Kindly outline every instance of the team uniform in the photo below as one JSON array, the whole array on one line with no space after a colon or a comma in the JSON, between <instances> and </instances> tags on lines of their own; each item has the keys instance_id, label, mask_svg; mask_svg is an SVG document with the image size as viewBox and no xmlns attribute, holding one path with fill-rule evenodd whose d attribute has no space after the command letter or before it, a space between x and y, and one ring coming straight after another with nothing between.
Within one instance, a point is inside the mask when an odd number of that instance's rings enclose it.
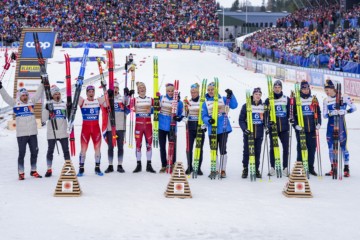
<instances>
[{"instance_id":1,"label":"team uniform","mask_svg":"<svg viewBox=\"0 0 360 240\"><path fill-rule=\"evenodd\" d=\"M251 95L252 118L253 130L254 142L255 158L256 174L258 178L262 178L259 170L260 162L261 146L262 146L264 131L264 106L261 100L256 104L253 100L253 98ZM249 155L248 134L251 134L247 131L248 129L247 114L246 105L245 103L242 107L239 117L239 125L243 132L243 162L242 160L243 166L243 172L242 177L246 179L248 175Z\"/></svg>"},{"instance_id":2,"label":"team uniform","mask_svg":"<svg viewBox=\"0 0 360 240\"><path fill-rule=\"evenodd\" d=\"M9 106L13 106L13 110L15 115L16 121L16 133L19 151L18 162L18 168L19 180L24 180L24 159L26 152L26 147L28 143L30 151L30 156L31 170L30 175L40 179L41 177L37 172L37 166L38 146L37 133L38 135L37 125L35 117L34 112L35 103L40 99L43 94L44 90L43 84L40 84L35 94L32 98L29 98L27 103L21 102L20 97L24 94L29 95L25 88L19 89L19 94L20 96L16 98L16 100L9 96L5 89L1 86L0 90L0 94L4 100Z\"/></svg>"},{"instance_id":3,"label":"team uniform","mask_svg":"<svg viewBox=\"0 0 360 240\"><path fill-rule=\"evenodd\" d=\"M167 163L166 140L169 136L171 120L172 118L171 114L172 110L172 106L173 98L171 98L166 94L167 95L160 96L160 111L158 117L159 115L159 139L160 153L162 168L159 172L165 172L167 164ZM181 120L183 109L183 104L180 100L177 104L177 111L176 116L180 117L180 122ZM173 163L177 162L176 161L176 143L174 149Z\"/></svg>"}]
</instances>

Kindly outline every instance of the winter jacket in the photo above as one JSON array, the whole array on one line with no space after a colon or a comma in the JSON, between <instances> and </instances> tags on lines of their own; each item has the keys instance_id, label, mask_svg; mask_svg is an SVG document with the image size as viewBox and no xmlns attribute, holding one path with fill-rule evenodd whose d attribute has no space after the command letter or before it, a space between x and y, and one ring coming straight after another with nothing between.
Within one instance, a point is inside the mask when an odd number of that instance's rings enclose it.
<instances>
[{"instance_id":1,"label":"winter jacket","mask_svg":"<svg viewBox=\"0 0 360 240\"><path fill-rule=\"evenodd\" d=\"M284 96L282 92L279 94L275 94L274 92L274 102L276 114L277 131L280 133L280 132L284 132L289 131L289 126L290 106L290 100L288 97ZM270 110L270 105L268 97L265 101L265 105L269 106L268 110L269 108Z\"/></svg>"},{"instance_id":2,"label":"winter jacket","mask_svg":"<svg viewBox=\"0 0 360 240\"><path fill-rule=\"evenodd\" d=\"M28 103L23 103L18 96L15 101L2 87L0 90L0 94L4 100L9 106L13 106L13 110L15 114L16 118L16 136L18 137L29 136L38 134L36 119L33 110L36 102L42 97L44 90L43 84L40 84L34 96L29 99Z\"/></svg>"},{"instance_id":3,"label":"winter jacket","mask_svg":"<svg viewBox=\"0 0 360 240\"><path fill-rule=\"evenodd\" d=\"M160 96L160 111L158 116L159 118L159 129L165 131L170 131L171 115L172 108L172 104L173 98L171 98L166 94L167 95ZM180 100L177 105L177 116L180 116L180 118L183 111L183 104Z\"/></svg>"},{"instance_id":4,"label":"winter jacket","mask_svg":"<svg viewBox=\"0 0 360 240\"><path fill-rule=\"evenodd\" d=\"M257 104L256 105L251 96L252 110L252 119L254 138L261 138L263 137L264 129L264 106L261 101ZM243 132L247 129L248 129L246 104L245 103L242 107L239 117L239 125Z\"/></svg>"},{"instance_id":5,"label":"winter jacket","mask_svg":"<svg viewBox=\"0 0 360 240\"><path fill-rule=\"evenodd\" d=\"M224 132L224 124L225 122L226 126L225 132L231 133L232 129L230 123L230 122L227 117L226 119L225 109L225 105L227 98L225 97L221 97L219 94L218 101L218 108L217 129L217 134L220 134ZM210 136L211 132L212 126L209 122L209 121L212 117L212 108L213 110L214 97L210 97L207 93L205 96L207 100L203 103L202 108L202 118L203 122L207 125L208 129L208 133ZM238 105L237 101L234 95L230 98L229 107L231 109L236 109Z\"/></svg>"},{"instance_id":6,"label":"winter jacket","mask_svg":"<svg viewBox=\"0 0 360 240\"><path fill-rule=\"evenodd\" d=\"M312 103L312 96L310 95L306 98L300 97L301 101L303 118L304 124L304 131L307 132L314 132L316 129L314 110L311 105ZM293 101L295 102L294 109L294 126L299 125L298 119L298 115L296 105L296 100ZM322 125L321 124L321 111L319 106L317 107L318 119L318 124Z\"/></svg>"},{"instance_id":7,"label":"winter jacket","mask_svg":"<svg viewBox=\"0 0 360 240\"><path fill-rule=\"evenodd\" d=\"M66 120L67 113L66 104L65 102L61 100L58 102L51 100L51 103L52 101L54 107L55 119L57 126L57 130L54 129L55 131L56 137L57 139L68 138L67 127L67 118ZM42 113L42 122L44 122L48 121L47 124L47 139L55 139L54 134L53 128L49 116L49 111L45 109L44 109Z\"/></svg>"}]
</instances>

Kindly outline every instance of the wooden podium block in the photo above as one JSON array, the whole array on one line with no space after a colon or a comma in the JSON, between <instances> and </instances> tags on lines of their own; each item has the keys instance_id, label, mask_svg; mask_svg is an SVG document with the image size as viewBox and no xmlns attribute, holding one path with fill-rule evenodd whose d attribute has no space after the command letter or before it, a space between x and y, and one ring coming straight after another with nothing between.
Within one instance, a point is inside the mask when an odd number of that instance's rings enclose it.
<instances>
[{"instance_id":1,"label":"wooden podium block","mask_svg":"<svg viewBox=\"0 0 360 240\"><path fill-rule=\"evenodd\" d=\"M183 166L182 162L176 162L175 166L172 173L170 181L167 186L167 188L164 194L166 198L192 198L191 192Z\"/></svg>"},{"instance_id":2,"label":"wooden podium block","mask_svg":"<svg viewBox=\"0 0 360 240\"><path fill-rule=\"evenodd\" d=\"M304 170L302 162L297 161L294 168L291 173L289 179L289 180L284 188L283 194L287 197L298 198L311 198L313 197L311 192L309 183Z\"/></svg>"},{"instance_id":3,"label":"wooden podium block","mask_svg":"<svg viewBox=\"0 0 360 240\"><path fill-rule=\"evenodd\" d=\"M60 177L57 184L54 195L56 197L77 197L81 196L82 192L80 188L80 184L79 184L75 169L71 161L72 160L66 160L61 172Z\"/></svg>"}]
</instances>

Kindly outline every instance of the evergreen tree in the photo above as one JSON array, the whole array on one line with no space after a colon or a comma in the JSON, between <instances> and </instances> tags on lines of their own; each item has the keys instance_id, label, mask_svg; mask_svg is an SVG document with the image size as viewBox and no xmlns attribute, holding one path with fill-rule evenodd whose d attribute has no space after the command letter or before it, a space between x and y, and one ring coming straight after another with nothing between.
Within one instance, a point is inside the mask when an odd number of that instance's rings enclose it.
<instances>
[{"instance_id":1,"label":"evergreen tree","mask_svg":"<svg viewBox=\"0 0 360 240\"><path fill-rule=\"evenodd\" d=\"M239 10L239 0L235 0L232 5L230 9L230 11L235 11Z\"/></svg>"}]
</instances>

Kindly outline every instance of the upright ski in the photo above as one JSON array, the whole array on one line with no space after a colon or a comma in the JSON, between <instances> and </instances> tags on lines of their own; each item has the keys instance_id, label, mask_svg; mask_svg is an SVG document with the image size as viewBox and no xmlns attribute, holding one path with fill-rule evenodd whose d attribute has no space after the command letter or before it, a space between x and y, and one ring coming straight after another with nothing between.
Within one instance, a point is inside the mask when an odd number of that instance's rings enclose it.
<instances>
[{"instance_id":1,"label":"upright ski","mask_svg":"<svg viewBox=\"0 0 360 240\"><path fill-rule=\"evenodd\" d=\"M271 139L273 143L273 149L275 161L275 169L277 177L277 178L281 178L282 177L282 173L280 155L280 151L278 141L277 124L276 117L276 113L274 99L274 95L272 82L272 78L271 76L267 76L268 90L269 95L270 111L270 121L272 122L271 131Z\"/></svg>"},{"instance_id":2,"label":"upright ski","mask_svg":"<svg viewBox=\"0 0 360 240\"><path fill-rule=\"evenodd\" d=\"M215 179L217 175L216 169L217 155L217 134L218 114L218 83L219 85L217 77L216 79L215 77L214 98L212 112L212 117L215 121L214 122L211 126L210 139L210 155L211 167L211 171L210 176L209 174L210 179Z\"/></svg>"},{"instance_id":3,"label":"upright ski","mask_svg":"<svg viewBox=\"0 0 360 240\"><path fill-rule=\"evenodd\" d=\"M250 92L248 89L246 92L246 102L247 122L247 129L251 132L248 136L249 159L249 164L250 180L252 181L256 181L256 172L255 155L254 136L253 124L252 107Z\"/></svg>"},{"instance_id":4,"label":"upright ski","mask_svg":"<svg viewBox=\"0 0 360 240\"><path fill-rule=\"evenodd\" d=\"M332 174L333 179L338 179L338 173L340 172L341 175L341 166L338 165L340 161L340 165L341 163L341 158L339 162L339 155L341 155L340 150L340 142L339 138L340 130L340 116L335 114L334 119L333 139L333 176ZM337 82L336 87L336 91L337 89L336 95L336 99L335 110L339 111L340 110L341 90L341 84Z\"/></svg>"},{"instance_id":5,"label":"upright ski","mask_svg":"<svg viewBox=\"0 0 360 240\"><path fill-rule=\"evenodd\" d=\"M205 97L207 85L207 79L203 79L202 84L199 106L198 121L196 137L195 142L195 149L193 161L193 178L197 178L197 176L199 168L200 155L201 151L202 135L203 135L202 128L203 123L202 118L202 108L203 104L205 101Z\"/></svg>"},{"instance_id":6,"label":"upright ski","mask_svg":"<svg viewBox=\"0 0 360 240\"><path fill-rule=\"evenodd\" d=\"M308 158L308 152L306 142L306 136L304 130L304 121L303 116L302 105L300 95L300 83L296 83L295 86L295 91L296 107L297 113L298 125L302 128L299 132L300 136L300 143L302 160L305 172L308 178L310 177L309 173Z\"/></svg>"},{"instance_id":7,"label":"upright ski","mask_svg":"<svg viewBox=\"0 0 360 240\"><path fill-rule=\"evenodd\" d=\"M130 127L129 138L129 148L133 148L134 127L135 115L135 105L134 107L135 100L134 96L130 96L130 124L129 129ZM133 63L130 68L131 74L131 90L134 90L135 86L135 66Z\"/></svg>"},{"instance_id":8,"label":"upright ski","mask_svg":"<svg viewBox=\"0 0 360 240\"><path fill-rule=\"evenodd\" d=\"M87 44L85 50L84 48L84 53L82 59L79 75L77 81L75 85L75 92L72 104L72 108L70 114L68 122L68 127L67 132L70 134L74 125L75 115L76 115L77 107L79 100L83 83L85 71L86 64L88 56L89 50L89 48Z\"/></svg>"},{"instance_id":9,"label":"upright ski","mask_svg":"<svg viewBox=\"0 0 360 240\"><path fill-rule=\"evenodd\" d=\"M66 85L67 105L67 118L69 119L72 106L72 91L71 76L70 59L68 54L65 54L66 72ZM69 133L70 147L70 152L71 156L75 156L76 155L75 142L74 132L74 128L72 128L70 135Z\"/></svg>"},{"instance_id":10,"label":"upright ski","mask_svg":"<svg viewBox=\"0 0 360 240\"><path fill-rule=\"evenodd\" d=\"M322 166L321 159L320 140L319 131L320 130L316 129L316 147L318 166L318 171L319 175L318 178L322 179ZM314 114L315 125L316 127L319 121L319 112L318 114L319 103L317 97L314 95L313 97L311 107Z\"/></svg>"},{"instance_id":11,"label":"upright ski","mask_svg":"<svg viewBox=\"0 0 360 240\"><path fill-rule=\"evenodd\" d=\"M178 96L179 80L175 80L174 85L174 95L172 103L171 119L169 137L168 154L166 172L171 174L172 172L173 158L175 153L176 135L176 122L174 118L177 114L178 100Z\"/></svg>"},{"instance_id":12,"label":"upright ski","mask_svg":"<svg viewBox=\"0 0 360 240\"><path fill-rule=\"evenodd\" d=\"M154 55L153 62L154 73L153 80L153 89L154 95L153 93L154 101L154 106L153 125L153 146L156 148L158 148L159 142L159 120L160 102L160 96L158 96L159 87L158 84L158 58L155 56Z\"/></svg>"}]
</instances>

